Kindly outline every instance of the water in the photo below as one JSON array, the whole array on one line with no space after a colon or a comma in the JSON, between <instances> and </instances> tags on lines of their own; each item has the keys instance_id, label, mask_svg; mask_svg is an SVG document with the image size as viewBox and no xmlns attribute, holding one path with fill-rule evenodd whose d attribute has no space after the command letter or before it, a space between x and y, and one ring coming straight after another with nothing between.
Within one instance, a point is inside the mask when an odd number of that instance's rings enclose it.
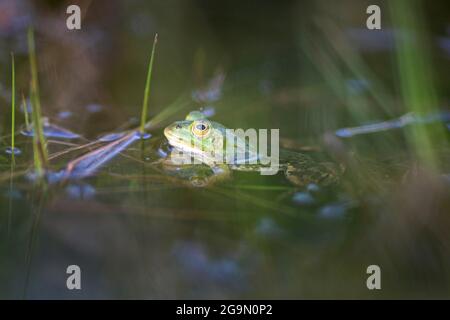
<instances>
[{"instance_id":1,"label":"water","mask_svg":"<svg viewBox=\"0 0 450 320\"><path fill-rule=\"evenodd\" d=\"M424 4L433 15L425 16L431 58L438 102L417 117L400 117L413 111L403 100L398 66L393 60L396 39L410 39L412 32L398 31L383 10L383 31L370 32L363 25L366 7L356 0L341 6L327 1L222 2L220 6L209 1L129 2L92 2L82 32L59 32L66 27L61 15L65 8L22 0L7 2L28 10L16 16L6 15L0 27L0 70L8 70L10 50L17 54L18 86L27 94L29 77L24 33L23 18L43 14L35 28L43 114L50 119L44 127L51 159L42 184L33 168L32 130L16 136L16 148L21 151L13 168L8 152L0 153L0 298L371 298L449 298L450 240L448 236L450 204L450 157L448 119L449 68L448 27L444 1ZM206 187L190 187L183 183L193 176L188 172L184 180L160 166L171 150L163 136L164 127L198 109L213 120L232 128L279 128L284 148L307 153L316 160L341 165L343 173L337 185L311 184L300 189L293 185L282 175L264 176L251 172L232 172L231 179ZM139 119L148 60L155 31L159 33L150 96L148 133L143 138L137 130ZM74 263L82 269L82 291L71 291L66 288L66 268ZM366 289L367 266L377 264L382 270L382 290L377 292ZM9 113L0 114L3 151L9 146ZM10 81L4 73L0 80L1 98L7 101ZM16 128L24 123L23 114L16 113ZM42 23L48 18L56 24Z\"/></svg>"}]
</instances>

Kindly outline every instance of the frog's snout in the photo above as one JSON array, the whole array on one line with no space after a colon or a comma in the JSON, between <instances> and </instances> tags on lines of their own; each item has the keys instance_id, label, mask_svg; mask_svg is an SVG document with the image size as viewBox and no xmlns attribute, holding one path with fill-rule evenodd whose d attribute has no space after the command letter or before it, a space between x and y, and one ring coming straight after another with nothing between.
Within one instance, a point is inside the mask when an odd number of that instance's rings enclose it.
<instances>
[{"instance_id":1,"label":"frog's snout","mask_svg":"<svg viewBox=\"0 0 450 320\"><path fill-rule=\"evenodd\" d=\"M168 126L164 129L164 134L166 138L170 140L172 138L177 137L177 130L183 129L180 123L176 122Z\"/></svg>"},{"instance_id":2,"label":"frog's snout","mask_svg":"<svg viewBox=\"0 0 450 320\"><path fill-rule=\"evenodd\" d=\"M169 126L165 128L164 131L164 135L167 139L168 138L170 134L171 126Z\"/></svg>"}]
</instances>

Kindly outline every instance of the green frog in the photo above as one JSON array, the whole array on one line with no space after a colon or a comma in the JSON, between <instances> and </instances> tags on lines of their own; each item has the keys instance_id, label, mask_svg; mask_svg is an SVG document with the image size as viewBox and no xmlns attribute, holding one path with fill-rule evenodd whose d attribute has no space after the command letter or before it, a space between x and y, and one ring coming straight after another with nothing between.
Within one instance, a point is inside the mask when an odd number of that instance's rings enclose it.
<instances>
[{"instance_id":1,"label":"green frog","mask_svg":"<svg viewBox=\"0 0 450 320\"><path fill-rule=\"evenodd\" d=\"M229 178L232 170L260 172L262 174L273 174L283 170L287 179L296 186L305 186L312 183L323 185L329 185L338 181L340 168L332 163L317 161L305 154L282 149L276 150L272 147L271 157L278 150L275 172L273 164L269 162L274 159L257 152L257 145L252 144L246 139L229 132L226 127L219 123L209 120L201 111L193 111L186 116L185 120L175 122L165 128L164 134L172 148L170 156L165 159L164 164L165 169L175 173L184 180L188 180L192 186L205 186ZM233 150L231 158L226 156L229 152L229 145Z\"/></svg>"}]
</instances>

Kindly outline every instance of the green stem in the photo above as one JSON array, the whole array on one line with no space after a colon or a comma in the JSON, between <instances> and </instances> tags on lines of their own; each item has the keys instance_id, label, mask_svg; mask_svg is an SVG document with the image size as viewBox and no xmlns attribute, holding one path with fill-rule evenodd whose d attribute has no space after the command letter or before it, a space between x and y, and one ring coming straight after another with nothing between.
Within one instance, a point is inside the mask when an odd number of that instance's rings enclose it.
<instances>
[{"instance_id":1,"label":"green stem","mask_svg":"<svg viewBox=\"0 0 450 320\"><path fill-rule=\"evenodd\" d=\"M30 65L31 77L31 93L30 97L32 104L33 137L33 145L35 165L38 175L43 174L43 166L47 165L48 156L45 138L43 134L40 100L36 57L34 37L33 28L28 28L28 44Z\"/></svg>"},{"instance_id":2,"label":"green stem","mask_svg":"<svg viewBox=\"0 0 450 320\"><path fill-rule=\"evenodd\" d=\"M155 34L151 55L148 67L148 71L145 88L142 108L140 129L141 133L144 133L145 129L145 125L147 117L148 107L148 103L150 88L151 78L153 65L155 49L157 41L158 35L159 34Z\"/></svg>"},{"instance_id":3,"label":"green stem","mask_svg":"<svg viewBox=\"0 0 450 320\"><path fill-rule=\"evenodd\" d=\"M15 162L15 68L14 55L11 51L11 61L12 65L11 70L12 83L11 88L11 151L13 165Z\"/></svg>"}]
</instances>

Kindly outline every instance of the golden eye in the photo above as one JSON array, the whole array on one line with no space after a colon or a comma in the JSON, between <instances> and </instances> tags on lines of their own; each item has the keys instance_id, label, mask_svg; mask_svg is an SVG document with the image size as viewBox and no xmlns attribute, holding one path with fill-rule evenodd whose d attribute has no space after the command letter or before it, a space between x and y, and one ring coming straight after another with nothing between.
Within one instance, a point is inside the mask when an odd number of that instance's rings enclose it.
<instances>
[{"instance_id":1,"label":"golden eye","mask_svg":"<svg viewBox=\"0 0 450 320\"><path fill-rule=\"evenodd\" d=\"M197 137L202 138L206 136L207 136L210 131L210 124L208 120L201 119L203 120L198 120L193 122L192 127L192 133Z\"/></svg>"}]
</instances>

